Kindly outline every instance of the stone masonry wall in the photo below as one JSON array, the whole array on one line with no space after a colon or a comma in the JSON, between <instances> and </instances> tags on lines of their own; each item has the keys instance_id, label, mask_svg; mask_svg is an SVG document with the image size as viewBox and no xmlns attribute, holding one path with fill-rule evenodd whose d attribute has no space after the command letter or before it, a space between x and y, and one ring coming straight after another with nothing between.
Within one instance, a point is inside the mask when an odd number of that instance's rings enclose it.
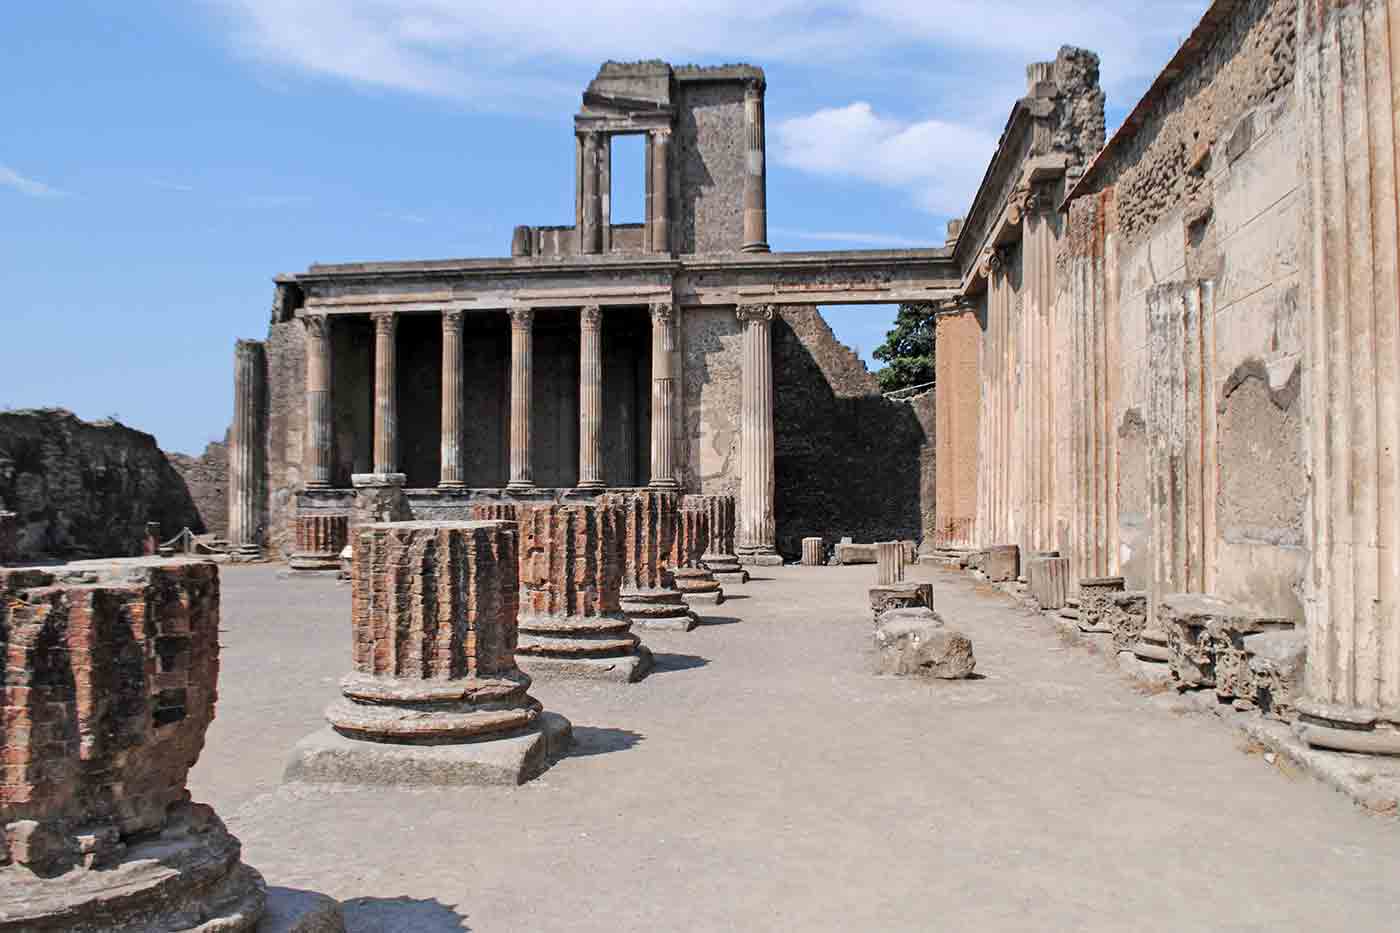
<instances>
[{"instance_id":1,"label":"stone masonry wall","mask_svg":"<svg viewBox=\"0 0 1400 933\"><path fill-rule=\"evenodd\" d=\"M302 462L304 449L305 399L305 344L304 327L299 320L271 323L266 343L266 354L268 369L267 465L268 541L271 553L290 553L294 546L295 492L301 488L303 480Z\"/></svg>"},{"instance_id":2,"label":"stone masonry wall","mask_svg":"<svg viewBox=\"0 0 1400 933\"><path fill-rule=\"evenodd\" d=\"M140 554L146 522L159 522L163 538L173 536L186 526L200 534L206 529L185 482L160 449L151 435L112 421L88 423L59 408L0 412L0 508L18 513L19 559L33 559L43 556L128 556Z\"/></svg>"},{"instance_id":3,"label":"stone masonry wall","mask_svg":"<svg viewBox=\"0 0 1400 933\"><path fill-rule=\"evenodd\" d=\"M735 252L741 248L743 239L743 197L747 147L743 84L738 83L682 83L677 105L678 113L672 157L679 167L680 183L673 186L673 196L678 202L671 210L675 251L682 253Z\"/></svg>"},{"instance_id":4,"label":"stone masonry wall","mask_svg":"<svg viewBox=\"0 0 1400 933\"><path fill-rule=\"evenodd\" d=\"M228 478L229 458L227 441L221 442L208 443L204 453L197 457L179 453L166 453L168 460L186 484L206 532L221 538L227 538L229 523L229 491Z\"/></svg>"}]
</instances>

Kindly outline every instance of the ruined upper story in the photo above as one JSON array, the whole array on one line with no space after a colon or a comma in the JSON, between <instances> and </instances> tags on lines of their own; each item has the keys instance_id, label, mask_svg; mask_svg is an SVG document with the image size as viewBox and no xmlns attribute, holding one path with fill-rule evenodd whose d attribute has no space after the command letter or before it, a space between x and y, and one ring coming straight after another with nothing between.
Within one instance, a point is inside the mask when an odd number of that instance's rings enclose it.
<instances>
[{"instance_id":1,"label":"ruined upper story","mask_svg":"<svg viewBox=\"0 0 1400 933\"><path fill-rule=\"evenodd\" d=\"M574 121L576 211L572 226L522 226L514 229L512 256L558 257L621 254L695 254L767 251L764 107L765 78L762 68L741 64L712 67L672 66L659 60L633 63L605 62L585 91ZM640 224L614 224L611 219L612 143L617 136L645 136L645 221Z\"/></svg>"}]
</instances>

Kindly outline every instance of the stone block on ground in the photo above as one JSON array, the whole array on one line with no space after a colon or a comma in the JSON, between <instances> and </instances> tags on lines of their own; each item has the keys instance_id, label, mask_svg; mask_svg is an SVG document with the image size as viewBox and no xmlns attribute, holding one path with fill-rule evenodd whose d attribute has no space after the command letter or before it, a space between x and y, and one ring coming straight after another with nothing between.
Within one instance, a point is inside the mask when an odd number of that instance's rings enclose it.
<instances>
[{"instance_id":1,"label":"stone block on ground","mask_svg":"<svg viewBox=\"0 0 1400 933\"><path fill-rule=\"evenodd\" d=\"M1115 595L1122 592L1124 588L1124 577L1092 577L1079 580L1078 590L1078 618L1081 631L1093 633L1114 633L1114 628L1111 621Z\"/></svg>"},{"instance_id":2,"label":"stone block on ground","mask_svg":"<svg viewBox=\"0 0 1400 933\"><path fill-rule=\"evenodd\" d=\"M877 564L877 585L891 585L904 580L905 558L903 545L895 540L890 542L880 542L876 544Z\"/></svg>"},{"instance_id":3,"label":"stone block on ground","mask_svg":"<svg viewBox=\"0 0 1400 933\"><path fill-rule=\"evenodd\" d=\"M1295 627L1289 630L1269 631L1245 636L1244 641L1254 688L1254 702L1265 715L1287 722L1293 722L1297 716L1296 704L1301 695L1307 650L1306 631Z\"/></svg>"},{"instance_id":4,"label":"stone block on ground","mask_svg":"<svg viewBox=\"0 0 1400 933\"><path fill-rule=\"evenodd\" d=\"M998 545L986 549L983 553L981 563L979 568L990 582L1012 582L1018 579L1020 572L1020 554L1018 545Z\"/></svg>"},{"instance_id":5,"label":"stone block on ground","mask_svg":"<svg viewBox=\"0 0 1400 933\"><path fill-rule=\"evenodd\" d=\"M915 582L911 581L889 585L872 587L869 591L869 598L872 614L872 621L877 624L882 613L898 608L919 608L932 609L932 584L927 582Z\"/></svg>"},{"instance_id":6,"label":"stone block on ground","mask_svg":"<svg viewBox=\"0 0 1400 933\"><path fill-rule=\"evenodd\" d=\"M875 673L943 679L962 679L971 675L976 667L972 642L962 633L946 627L936 613L927 608L892 609L882 615L874 633Z\"/></svg>"},{"instance_id":7,"label":"stone block on ground","mask_svg":"<svg viewBox=\"0 0 1400 933\"><path fill-rule=\"evenodd\" d=\"M1070 585L1070 563L1069 558L1055 557L1035 557L1027 562L1027 576L1031 595L1043 610L1059 610L1067 604Z\"/></svg>"},{"instance_id":8,"label":"stone block on ground","mask_svg":"<svg viewBox=\"0 0 1400 933\"><path fill-rule=\"evenodd\" d=\"M802 539L802 549L801 566L821 566L825 564L825 551L824 540L819 537L808 537Z\"/></svg>"},{"instance_id":9,"label":"stone block on ground","mask_svg":"<svg viewBox=\"0 0 1400 933\"><path fill-rule=\"evenodd\" d=\"M1115 648L1121 651L1132 651L1147 623L1147 604L1148 594L1142 590L1113 592L1110 606L1107 610L1108 627L1113 631Z\"/></svg>"},{"instance_id":10,"label":"stone block on ground","mask_svg":"<svg viewBox=\"0 0 1400 933\"><path fill-rule=\"evenodd\" d=\"M1220 698L1253 707L1260 705L1259 685L1251 668L1247 637L1267 633L1292 632L1293 622L1262 617L1226 600L1207 594L1164 595L1158 607L1158 621L1166 634L1170 667L1177 682L1184 688L1212 688Z\"/></svg>"},{"instance_id":11,"label":"stone block on ground","mask_svg":"<svg viewBox=\"0 0 1400 933\"><path fill-rule=\"evenodd\" d=\"M849 543L844 541L836 546L835 552L836 560L839 565L877 564L877 545Z\"/></svg>"}]
</instances>

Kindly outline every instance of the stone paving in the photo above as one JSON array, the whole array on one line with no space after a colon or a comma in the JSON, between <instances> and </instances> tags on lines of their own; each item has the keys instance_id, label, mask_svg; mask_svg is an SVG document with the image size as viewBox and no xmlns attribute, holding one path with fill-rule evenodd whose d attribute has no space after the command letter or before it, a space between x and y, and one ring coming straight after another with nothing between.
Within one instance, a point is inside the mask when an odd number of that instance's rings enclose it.
<instances>
[{"instance_id":1,"label":"stone paving","mask_svg":"<svg viewBox=\"0 0 1400 933\"><path fill-rule=\"evenodd\" d=\"M961 574L911 566L910 580L932 580L937 610L976 644L977 680L938 682L872 677L869 596L876 567L764 567L693 631L650 634L657 670L628 689L584 681L538 681L531 692L574 722L577 742L573 754L524 787L414 790L278 786L287 754L335 696L349 657L349 590L326 579L277 580L275 567L225 567L219 712L190 783L194 798L215 806L270 884L314 890L343 899L350 931L737 929L1226 929L1393 930L1400 905L1400 827L1314 781L1267 764L1227 725L1170 698L1137 693L1099 658L1062 641L1049 621Z\"/></svg>"}]
</instances>

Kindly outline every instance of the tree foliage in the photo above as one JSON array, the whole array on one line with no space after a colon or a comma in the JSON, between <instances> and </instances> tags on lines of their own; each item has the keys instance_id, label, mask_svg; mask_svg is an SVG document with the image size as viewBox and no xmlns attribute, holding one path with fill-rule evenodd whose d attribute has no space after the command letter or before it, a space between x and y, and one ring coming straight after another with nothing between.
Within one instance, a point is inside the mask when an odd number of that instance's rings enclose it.
<instances>
[{"instance_id":1,"label":"tree foliage","mask_svg":"<svg viewBox=\"0 0 1400 933\"><path fill-rule=\"evenodd\" d=\"M925 304L901 304L895 322L881 346L874 351L874 357L887 364L876 373L883 392L891 392L934 381L935 342L934 337L934 316L932 306Z\"/></svg>"}]
</instances>

